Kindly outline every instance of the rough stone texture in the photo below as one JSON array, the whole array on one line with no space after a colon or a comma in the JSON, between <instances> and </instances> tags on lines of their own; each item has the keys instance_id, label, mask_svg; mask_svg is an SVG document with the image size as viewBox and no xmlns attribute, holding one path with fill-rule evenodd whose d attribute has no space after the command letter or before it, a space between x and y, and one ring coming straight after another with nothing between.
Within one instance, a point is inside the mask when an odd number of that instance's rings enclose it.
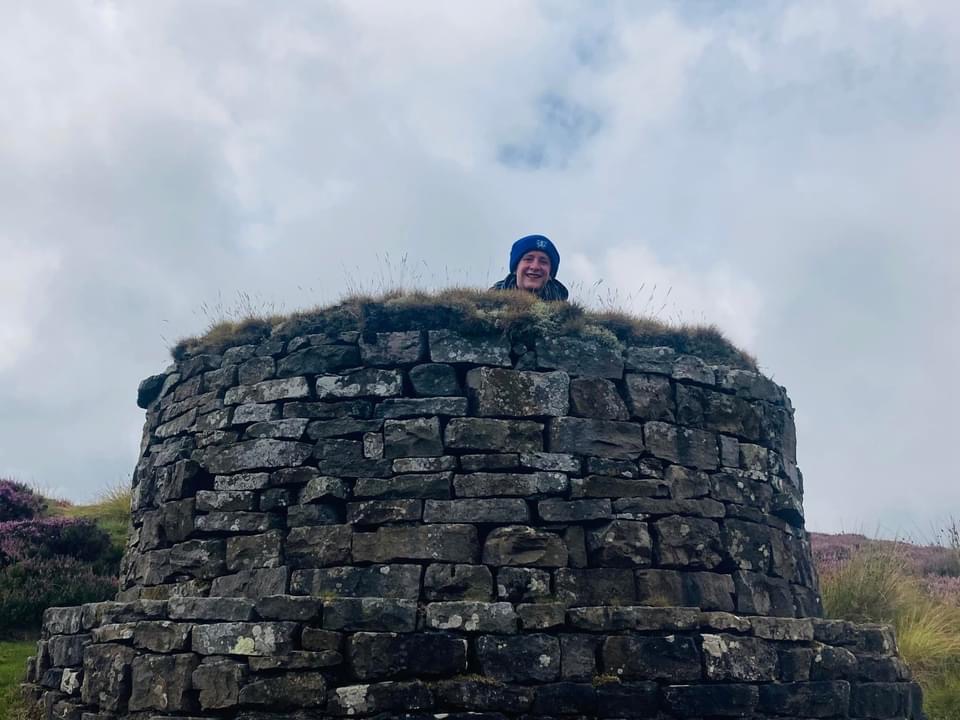
<instances>
[{"instance_id":1,"label":"rough stone texture","mask_svg":"<svg viewBox=\"0 0 960 720\"><path fill-rule=\"evenodd\" d=\"M549 431L549 449L553 452L559 452L625 459L636 459L644 450L642 430L640 426L632 423L580 418L562 417L551 421Z\"/></svg>"},{"instance_id":2,"label":"rough stone texture","mask_svg":"<svg viewBox=\"0 0 960 720\"><path fill-rule=\"evenodd\" d=\"M468 338L448 330L439 330L428 332L430 358L435 363L468 363L499 366L510 366L510 344L505 338Z\"/></svg>"},{"instance_id":3,"label":"rough stone texture","mask_svg":"<svg viewBox=\"0 0 960 720\"><path fill-rule=\"evenodd\" d=\"M622 355L619 350L598 341L568 337L544 337L535 342L539 367L563 370L572 375L580 376L618 379L622 377L624 366Z\"/></svg>"},{"instance_id":4,"label":"rough stone texture","mask_svg":"<svg viewBox=\"0 0 960 720\"><path fill-rule=\"evenodd\" d=\"M569 376L563 372L538 373L491 368L476 368L467 372L466 379L467 390L472 402L475 414L482 416L501 416L518 417L551 416L557 417L567 415L569 408Z\"/></svg>"},{"instance_id":5,"label":"rough stone texture","mask_svg":"<svg viewBox=\"0 0 960 720\"><path fill-rule=\"evenodd\" d=\"M783 389L753 371L659 347L626 347L593 338L542 338L534 326L508 337L439 329L443 316L397 309L363 317L364 331L328 332L298 317L261 342L185 359L140 387L140 400L148 409L141 453L134 476L130 538L116 602L50 609L24 691L45 720L150 720L154 718L271 720L339 717L473 720L777 718L849 717L864 720L921 718L920 693L899 657L890 628L823 620L804 522L792 408Z\"/></svg>"},{"instance_id":6,"label":"rough stone texture","mask_svg":"<svg viewBox=\"0 0 960 720\"><path fill-rule=\"evenodd\" d=\"M535 422L471 418L454 418L448 423L445 433L445 445L452 450L480 450L504 452L535 452L543 450L543 425Z\"/></svg>"},{"instance_id":7,"label":"rough stone texture","mask_svg":"<svg viewBox=\"0 0 960 720\"><path fill-rule=\"evenodd\" d=\"M615 385L611 381L599 378L576 378L570 381L570 414L575 416L611 420L628 420L629 412Z\"/></svg>"},{"instance_id":8,"label":"rough stone texture","mask_svg":"<svg viewBox=\"0 0 960 720\"><path fill-rule=\"evenodd\" d=\"M517 566L548 567L561 567L566 565L568 554L566 546L562 539L554 533L543 532L527 526L509 526L496 529L488 535L484 543L482 559L485 565L496 566L510 565Z\"/></svg>"}]
</instances>

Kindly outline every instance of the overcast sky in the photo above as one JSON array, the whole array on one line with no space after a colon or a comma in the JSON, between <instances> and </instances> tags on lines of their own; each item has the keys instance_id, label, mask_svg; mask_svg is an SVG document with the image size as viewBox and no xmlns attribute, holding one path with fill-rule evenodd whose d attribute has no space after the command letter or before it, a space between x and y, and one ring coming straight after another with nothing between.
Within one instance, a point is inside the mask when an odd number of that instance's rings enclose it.
<instances>
[{"instance_id":1,"label":"overcast sky","mask_svg":"<svg viewBox=\"0 0 960 720\"><path fill-rule=\"evenodd\" d=\"M930 537L952 514L959 518L960 302L960 5L953 0L602 2L85 2L13 0L0 4L0 471L76 501L88 501L108 486L129 481L144 415L134 404L137 382L169 364L168 345L242 305L287 310L333 301L345 290L402 282L437 287L453 283L488 285L504 274L510 244L519 235L537 232L553 237L563 255L560 276L587 302L615 304L671 320L715 322L788 389L795 404L809 528Z\"/></svg>"}]
</instances>

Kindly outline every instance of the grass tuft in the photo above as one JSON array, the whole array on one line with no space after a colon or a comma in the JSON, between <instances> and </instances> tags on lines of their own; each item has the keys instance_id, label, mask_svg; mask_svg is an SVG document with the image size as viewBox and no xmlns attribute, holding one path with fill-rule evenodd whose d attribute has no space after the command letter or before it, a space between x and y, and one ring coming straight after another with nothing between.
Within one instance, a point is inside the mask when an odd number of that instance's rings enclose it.
<instances>
[{"instance_id":1,"label":"grass tuft","mask_svg":"<svg viewBox=\"0 0 960 720\"><path fill-rule=\"evenodd\" d=\"M438 291L409 291L391 290L375 294L356 291L334 305L295 312L289 315L254 315L241 319L233 318L215 323L202 336L182 339L170 351L176 360L207 353L220 353L228 347L259 342L270 337L284 340L304 334L358 331L368 336L378 332L418 329L424 330L453 329L468 335L500 333L517 342L529 341L544 333L569 335L593 338L606 343L672 347L679 352L696 355L707 361L756 370L756 359L732 345L716 327L670 324L651 317L635 316L620 310L591 310L579 303L543 303L532 294L521 291L494 291L454 287Z\"/></svg>"},{"instance_id":2,"label":"grass tuft","mask_svg":"<svg viewBox=\"0 0 960 720\"><path fill-rule=\"evenodd\" d=\"M924 691L924 706L930 720L960 720L960 606L930 594L917 571L924 568L909 556L916 548L901 543L883 542L866 542L841 559L831 558L820 566L822 599L827 616L864 623L877 622L892 624L895 628L901 657L911 668Z\"/></svg>"}]
</instances>

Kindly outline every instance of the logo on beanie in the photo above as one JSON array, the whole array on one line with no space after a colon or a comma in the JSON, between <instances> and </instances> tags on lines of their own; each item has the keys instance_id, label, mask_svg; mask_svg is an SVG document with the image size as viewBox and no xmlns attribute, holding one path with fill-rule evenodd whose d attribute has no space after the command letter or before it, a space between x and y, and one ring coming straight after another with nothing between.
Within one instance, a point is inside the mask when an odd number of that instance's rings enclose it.
<instances>
[{"instance_id":1,"label":"logo on beanie","mask_svg":"<svg viewBox=\"0 0 960 720\"><path fill-rule=\"evenodd\" d=\"M536 247L540 249L546 248L547 246L547 241L543 239L538 239L536 242Z\"/></svg>"}]
</instances>

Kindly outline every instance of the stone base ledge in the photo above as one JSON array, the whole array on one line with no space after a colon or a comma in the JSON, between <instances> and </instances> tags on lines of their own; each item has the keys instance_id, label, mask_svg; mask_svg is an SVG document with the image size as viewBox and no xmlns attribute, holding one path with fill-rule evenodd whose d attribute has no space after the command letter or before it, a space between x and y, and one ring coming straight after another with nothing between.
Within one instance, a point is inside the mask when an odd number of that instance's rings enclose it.
<instances>
[{"instance_id":1,"label":"stone base ledge","mask_svg":"<svg viewBox=\"0 0 960 720\"><path fill-rule=\"evenodd\" d=\"M744 716L755 718L922 718L920 691L899 657L890 627L816 619L794 619L701 611L693 607L607 606L568 608L464 601L427 603L385 598L317 598L283 595L251 600L240 598L176 598L165 601L113 602L47 610L37 654L31 661L24 693L45 720L146 720L151 717L268 720L291 717L525 718L571 716L590 718Z\"/></svg>"}]
</instances>

